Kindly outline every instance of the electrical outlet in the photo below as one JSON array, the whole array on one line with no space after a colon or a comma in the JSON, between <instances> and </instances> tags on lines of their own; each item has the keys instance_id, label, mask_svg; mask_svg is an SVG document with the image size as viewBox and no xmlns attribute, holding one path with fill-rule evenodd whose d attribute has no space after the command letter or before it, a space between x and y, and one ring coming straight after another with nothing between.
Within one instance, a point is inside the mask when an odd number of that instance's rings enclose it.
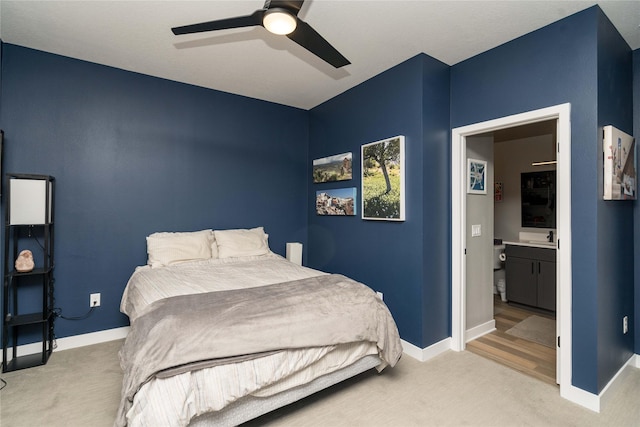
<instances>
[{"instance_id":1,"label":"electrical outlet","mask_svg":"<svg viewBox=\"0 0 640 427\"><path fill-rule=\"evenodd\" d=\"M624 316L623 319L623 334L627 334L628 332L628 316Z\"/></svg>"},{"instance_id":2,"label":"electrical outlet","mask_svg":"<svg viewBox=\"0 0 640 427\"><path fill-rule=\"evenodd\" d=\"M101 296L101 294L99 293L92 293L94 294L90 294L90 307L96 307L100 306Z\"/></svg>"},{"instance_id":3,"label":"electrical outlet","mask_svg":"<svg viewBox=\"0 0 640 427\"><path fill-rule=\"evenodd\" d=\"M378 291L376 293L378 297L382 300L383 300L383 293Z\"/></svg>"}]
</instances>

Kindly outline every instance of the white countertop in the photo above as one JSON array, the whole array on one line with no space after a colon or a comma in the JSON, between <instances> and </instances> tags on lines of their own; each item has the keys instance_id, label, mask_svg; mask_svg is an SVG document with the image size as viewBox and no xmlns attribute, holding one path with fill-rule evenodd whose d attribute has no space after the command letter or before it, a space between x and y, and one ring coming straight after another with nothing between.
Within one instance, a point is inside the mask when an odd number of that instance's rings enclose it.
<instances>
[{"instance_id":1,"label":"white countertop","mask_svg":"<svg viewBox=\"0 0 640 427\"><path fill-rule=\"evenodd\" d=\"M556 242L533 241L503 241L503 245L525 246L530 247L535 247L549 249L556 249Z\"/></svg>"}]
</instances>

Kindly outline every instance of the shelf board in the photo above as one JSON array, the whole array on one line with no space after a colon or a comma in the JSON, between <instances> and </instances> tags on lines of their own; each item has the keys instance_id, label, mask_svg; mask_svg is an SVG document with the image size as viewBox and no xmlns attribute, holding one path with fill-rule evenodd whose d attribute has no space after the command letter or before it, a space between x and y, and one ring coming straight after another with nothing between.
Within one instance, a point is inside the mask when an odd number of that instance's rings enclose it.
<instances>
[{"instance_id":1,"label":"shelf board","mask_svg":"<svg viewBox=\"0 0 640 427\"><path fill-rule=\"evenodd\" d=\"M54 267L49 267L47 268L36 268L28 272L19 272L14 270L9 273L9 275L16 277L25 276L46 274L52 272L53 268Z\"/></svg>"},{"instance_id":2,"label":"shelf board","mask_svg":"<svg viewBox=\"0 0 640 427\"><path fill-rule=\"evenodd\" d=\"M40 313L35 313L13 316L7 323L7 325L12 326L17 326L28 325L47 322L51 316L51 312L46 318L41 311Z\"/></svg>"},{"instance_id":3,"label":"shelf board","mask_svg":"<svg viewBox=\"0 0 640 427\"><path fill-rule=\"evenodd\" d=\"M47 221L49 222L34 224L13 224L5 223L6 228L13 227L11 228L30 227L41 227L53 225L55 223L52 221Z\"/></svg>"},{"instance_id":4,"label":"shelf board","mask_svg":"<svg viewBox=\"0 0 640 427\"><path fill-rule=\"evenodd\" d=\"M50 355L51 351L45 351L47 352L33 354L22 356L17 357L8 362L7 362L6 366L3 366L3 372L7 372L39 366L46 364Z\"/></svg>"}]
</instances>

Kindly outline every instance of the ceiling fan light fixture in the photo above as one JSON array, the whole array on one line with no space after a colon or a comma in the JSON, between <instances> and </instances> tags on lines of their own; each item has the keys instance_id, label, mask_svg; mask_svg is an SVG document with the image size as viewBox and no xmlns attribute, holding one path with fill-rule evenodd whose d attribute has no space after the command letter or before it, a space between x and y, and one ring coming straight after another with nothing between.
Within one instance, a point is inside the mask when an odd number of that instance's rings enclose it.
<instances>
[{"instance_id":1,"label":"ceiling fan light fixture","mask_svg":"<svg viewBox=\"0 0 640 427\"><path fill-rule=\"evenodd\" d=\"M296 17L286 10L281 8L273 8L266 11L263 18L263 24L266 29L272 33L280 35L284 35L292 33L295 29L297 25Z\"/></svg>"}]
</instances>

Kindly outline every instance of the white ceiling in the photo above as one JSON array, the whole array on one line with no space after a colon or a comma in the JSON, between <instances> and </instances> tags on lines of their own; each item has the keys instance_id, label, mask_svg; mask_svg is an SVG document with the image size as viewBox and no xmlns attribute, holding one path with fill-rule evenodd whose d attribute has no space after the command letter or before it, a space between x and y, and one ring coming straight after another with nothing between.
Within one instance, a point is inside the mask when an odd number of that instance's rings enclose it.
<instances>
[{"instance_id":1,"label":"white ceiling","mask_svg":"<svg viewBox=\"0 0 640 427\"><path fill-rule=\"evenodd\" d=\"M574 1L560 0L529 1L511 0L494 1L306 0L299 15L353 63L340 69L335 69L284 36L274 36L261 27L256 27L180 36L173 36L171 27L249 14L263 7L264 0L205 1L170 0L162 1L103 1L99 0L69 1L21 1L0 0L0 37L4 42L168 79L305 109L309 109L420 53L425 53L447 64L452 65L598 3L633 50L640 48L640 1Z\"/></svg>"}]
</instances>

